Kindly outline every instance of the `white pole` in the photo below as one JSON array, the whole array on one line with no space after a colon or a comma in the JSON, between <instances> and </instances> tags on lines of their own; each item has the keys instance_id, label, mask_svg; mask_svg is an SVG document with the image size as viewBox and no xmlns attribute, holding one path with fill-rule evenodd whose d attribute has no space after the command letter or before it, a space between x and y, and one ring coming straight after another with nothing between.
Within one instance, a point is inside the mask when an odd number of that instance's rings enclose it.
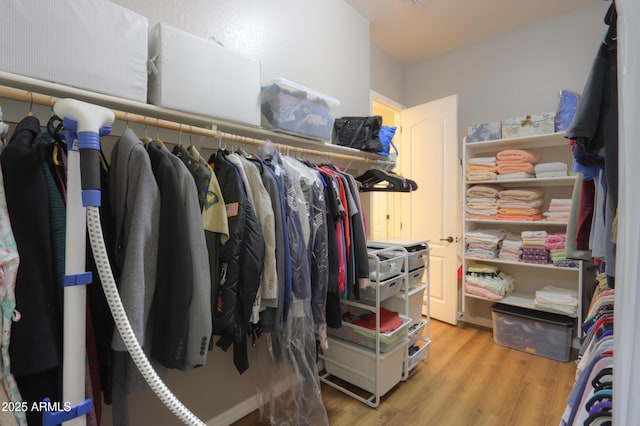
<instances>
[{"instance_id":1,"label":"white pole","mask_svg":"<svg viewBox=\"0 0 640 426\"><path fill-rule=\"evenodd\" d=\"M74 285L64 287L63 368L63 398L62 403L70 403L73 407L85 400L86 306L86 285ZM74 148L68 147L67 196L65 276L85 273L86 241L86 216L81 197L80 156L77 144L74 140ZM86 416L81 416L63 423L66 426L86 426Z\"/></svg>"}]
</instances>

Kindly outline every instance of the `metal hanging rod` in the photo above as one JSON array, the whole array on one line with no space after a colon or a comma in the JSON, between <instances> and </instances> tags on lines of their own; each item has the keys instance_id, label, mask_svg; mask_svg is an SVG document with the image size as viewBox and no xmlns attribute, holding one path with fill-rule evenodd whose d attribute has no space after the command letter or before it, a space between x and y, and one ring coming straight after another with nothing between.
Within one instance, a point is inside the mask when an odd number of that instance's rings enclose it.
<instances>
[{"instance_id":1,"label":"metal hanging rod","mask_svg":"<svg viewBox=\"0 0 640 426\"><path fill-rule=\"evenodd\" d=\"M250 145L258 147L262 146L269 142L269 135L263 133L264 139L255 138L217 130L217 126L213 124L211 129L124 111L111 108L116 119L128 123L134 123L166 129L178 132L182 132L219 140L225 140L240 145ZM331 160L337 160L360 163L368 165L388 168L393 167L394 163L388 160L380 159L374 159L366 157L320 150L279 143L274 143L278 150L284 153L291 153L295 155L308 155ZM4 85L0 85L0 98L4 98L27 103L48 106L52 107L60 98L54 96ZM238 125L231 125L232 129L243 129ZM259 132L266 133L264 130Z\"/></svg>"}]
</instances>

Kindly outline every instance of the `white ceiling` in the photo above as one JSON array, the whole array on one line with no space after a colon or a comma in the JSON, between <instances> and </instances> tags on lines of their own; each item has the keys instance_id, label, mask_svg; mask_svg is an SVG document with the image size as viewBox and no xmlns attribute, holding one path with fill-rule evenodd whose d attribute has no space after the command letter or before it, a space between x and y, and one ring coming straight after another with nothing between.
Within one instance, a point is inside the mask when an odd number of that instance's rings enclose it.
<instances>
[{"instance_id":1,"label":"white ceiling","mask_svg":"<svg viewBox=\"0 0 640 426\"><path fill-rule=\"evenodd\" d=\"M604 0L344 0L370 21L370 40L392 57L403 63L413 63L453 50L485 40L603 1Z\"/></svg>"}]
</instances>

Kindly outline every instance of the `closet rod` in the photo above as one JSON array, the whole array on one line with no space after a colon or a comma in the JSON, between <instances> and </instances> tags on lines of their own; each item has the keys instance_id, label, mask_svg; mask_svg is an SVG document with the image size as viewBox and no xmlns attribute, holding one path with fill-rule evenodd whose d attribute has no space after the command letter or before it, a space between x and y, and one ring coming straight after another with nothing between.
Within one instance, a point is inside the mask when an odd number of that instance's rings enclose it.
<instances>
[{"instance_id":1,"label":"closet rod","mask_svg":"<svg viewBox=\"0 0 640 426\"><path fill-rule=\"evenodd\" d=\"M261 139L224 132L214 129L209 129L168 120L112 109L116 119L125 122L157 127L175 131L193 134L219 140L224 140L241 145L252 145L258 147L262 146L269 142L268 137ZM360 156L323 151L278 143L273 143L280 152L298 155L310 155L331 160L338 160L361 163L386 167L393 166L392 161L373 159ZM12 87L0 84L0 97L13 100L52 107L59 99L58 97ZM211 144L210 148L217 148Z\"/></svg>"}]
</instances>

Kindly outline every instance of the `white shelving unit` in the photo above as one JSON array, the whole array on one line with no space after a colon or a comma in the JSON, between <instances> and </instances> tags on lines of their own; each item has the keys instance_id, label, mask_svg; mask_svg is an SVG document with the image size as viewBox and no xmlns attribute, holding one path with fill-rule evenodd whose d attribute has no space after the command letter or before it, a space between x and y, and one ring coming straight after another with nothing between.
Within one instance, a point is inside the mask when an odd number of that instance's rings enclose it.
<instances>
[{"instance_id":1,"label":"white shelving unit","mask_svg":"<svg viewBox=\"0 0 640 426\"><path fill-rule=\"evenodd\" d=\"M428 357L430 346L430 322L428 305L429 289L429 250L428 241L416 241L406 245L387 242L368 242L368 248L372 286L361 292L359 301L347 299L341 300L344 308L355 313L372 312L376 314L376 330L366 329L350 323L343 318L342 327L338 329L329 329L329 349L320 354L325 370L320 376L321 381L372 407L380 405L380 398L400 382L407 380L420 362ZM381 307L397 313L403 321L403 325L394 331L384 333L380 331L380 315ZM360 388L364 394L341 382L336 378ZM422 315L426 299L427 318Z\"/></svg>"},{"instance_id":2,"label":"white shelving unit","mask_svg":"<svg viewBox=\"0 0 640 426\"><path fill-rule=\"evenodd\" d=\"M405 269L408 273L406 289L402 289L394 296L382 302L382 306L398 312L411 318L409 329L407 351L405 363L405 380L423 360L429 359L431 341L430 332L430 308L429 304L430 290L430 249L428 240L393 240L391 241L368 241L368 247L375 248L394 248L405 253L407 260L407 265Z\"/></svg>"},{"instance_id":3,"label":"white shelving unit","mask_svg":"<svg viewBox=\"0 0 640 426\"><path fill-rule=\"evenodd\" d=\"M577 317L581 317L582 308L580 303L582 290L583 266L576 268L557 267L551 264L542 265L496 259L490 260L468 259L465 254L463 261L463 275L470 261L496 265L503 272L513 277L515 281L515 291L499 302L504 304L540 310L534 306L535 292L548 284L578 291L579 301ZM567 164L567 169L571 174L572 154L568 142L561 132L543 135L470 143L464 140L464 164L465 169L469 158L495 155L504 149L524 149L537 152L540 156L538 163L553 162L563 162ZM466 206L466 191L470 186L478 184L498 184L506 189L523 188L541 188L544 193L544 203L540 211L547 211L551 198L571 198L576 177L571 175L564 177L481 181L467 181L465 175L463 192ZM463 228L465 232L478 229L503 229L518 234L526 230L545 230L550 233L566 231L566 223L542 220L534 221L467 219L463 217ZM491 307L495 301L474 295L468 294L463 291L461 316L463 321L485 326L492 327ZM574 345L577 345L577 338L574 338Z\"/></svg>"},{"instance_id":4,"label":"white shelving unit","mask_svg":"<svg viewBox=\"0 0 640 426\"><path fill-rule=\"evenodd\" d=\"M407 259L405 253L393 248L371 249L368 253L371 277L371 286L360 292L360 300L342 299L343 308L357 314L370 311L375 314L376 325L373 331L349 323L343 319L341 329L328 329L328 348L319 356L324 362L325 372L319 376L322 382L374 408L380 404L380 398L401 381L407 377L406 352L408 341L407 328L409 324L408 318L404 316L402 328L391 335L380 333L380 310L382 301L391 297L407 286ZM338 382L335 378L341 379L364 390L365 396ZM387 344L383 345L384 338L389 338Z\"/></svg>"}]
</instances>

